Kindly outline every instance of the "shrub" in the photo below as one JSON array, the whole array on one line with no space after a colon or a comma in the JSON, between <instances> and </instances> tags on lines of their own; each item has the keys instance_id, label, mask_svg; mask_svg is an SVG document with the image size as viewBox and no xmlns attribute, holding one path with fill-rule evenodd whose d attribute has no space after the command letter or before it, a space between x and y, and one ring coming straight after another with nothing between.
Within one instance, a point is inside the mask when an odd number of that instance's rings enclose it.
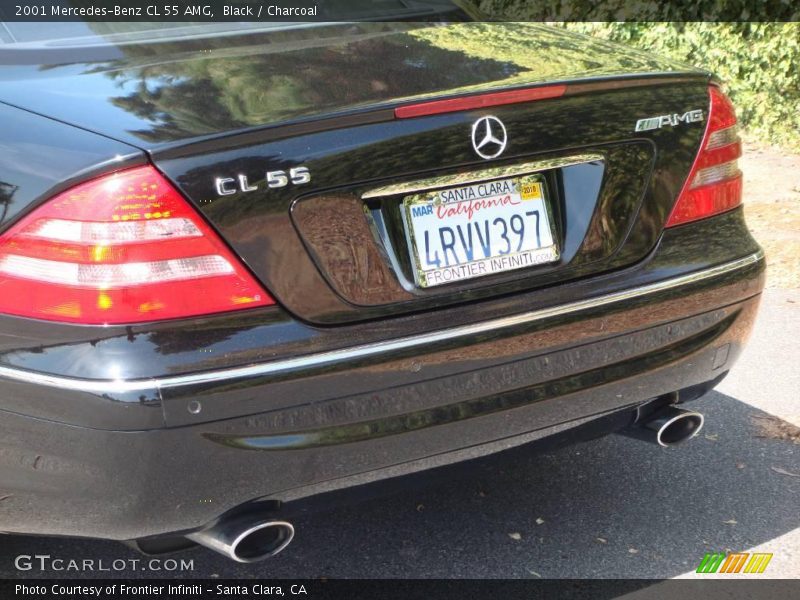
<instances>
[{"instance_id":1,"label":"shrub","mask_svg":"<svg viewBox=\"0 0 800 600\"><path fill-rule=\"evenodd\" d=\"M800 149L800 23L568 23L564 27L634 46L709 70L719 76L737 108L739 122L749 134L761 140Z\"/></svg>"},{"instance_id":2,"label":"shrub","mask_svg":"<svg viewBox=\"0 0 800 600\"><path fill-rule=\"evenodd\" d=\"M555 24L571 30L622 43L711 71L719 77L736 105L740 125L750 136L762 141L800 150L800 22L722 23L698 22L568 22ZM484 0L480 7L492 17L508 19L542 18L532 12L537 5L504 0Z\"/></svg>"}]
</instances>

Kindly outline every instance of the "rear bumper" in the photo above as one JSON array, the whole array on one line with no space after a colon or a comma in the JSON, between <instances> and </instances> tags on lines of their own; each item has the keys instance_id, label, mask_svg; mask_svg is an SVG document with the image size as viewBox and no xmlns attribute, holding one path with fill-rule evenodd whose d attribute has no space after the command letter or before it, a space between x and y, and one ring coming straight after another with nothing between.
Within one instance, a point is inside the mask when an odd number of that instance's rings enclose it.
<instances>
[{"instance_id":1,"label":"rear bumper","mask_svg":"<svg viewBox=\"0 0 800 600\"><path fill-rule=\"evenodd\" d=\"M538 439L679 389L713 380L730 368L753 324L764 265L755 255L731 269L702 280L702 291L657 299L655 294L618 300L614 313L592 316L577 312L560 324L481 343L482 332L457 349L438 350L445 354L473 352L478 366L487 352L495 356L496 364L407 384L377 389L367 394L346 394L331 388L327 402L303 403L257 415L148 431L111 431L65 425L8 412L0 414L0 474L3 496L0 529L4 531L106 537L124 539L163 534L200 527L232 507L262 497L288 501L320 492L423 469ZM404 358L385 363L371 359L358 369L370 382L375 374L416 369L416 359ZM269 394L269 387L193 392L189 396L204 402L208 395ZM588 332L610 332L599 339L581 342ZM735 291L750 290L749 297L730 303ZM676 320L664 318L675 313L694 313ZM547 352L530 352L541 345L548 346Z\"/></svg>"},{"instance_id":2,"label":"rear bumper","mask_svg":"<svg viewBox=\"0 0 800 600\"><path fill-rule=\"evenodd\" d=\"M301 355L185 374L116 380L78 379L0 365L0 531L130 539L191 530L244 503L263 498L288 501L470 458L547 437L610 415L627 414L634 406L658 396L720 379L733 365L752 327L764 278L764 256L744 231L741 214L732 213L711 224L681 228L669 234L682 244L664 244L638 269L608 275L602 292L569 294L586 300L523 307L528 297L518 296L469 309L449 308L436 315L440 326L403 336L389 330L378 340L356 342ZM705 226L722 233L713 244L701 235ZM99 344L78 345L80 358ZM137 336L129 336L129 347L141 351Z\"/></svg>"}]
</instances>

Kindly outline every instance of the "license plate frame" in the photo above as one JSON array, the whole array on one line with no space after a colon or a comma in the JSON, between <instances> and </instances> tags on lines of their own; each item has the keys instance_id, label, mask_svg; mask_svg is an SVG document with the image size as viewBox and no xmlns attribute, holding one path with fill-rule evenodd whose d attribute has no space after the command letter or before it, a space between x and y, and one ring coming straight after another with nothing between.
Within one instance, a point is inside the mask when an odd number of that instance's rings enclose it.
<instances>
[{"instance_id":1,"label":"license plate frame","mask_svg":"<svg viewBox=\"0 0 800 600\"><path fill-rule=\"evenodd\" d=\"M419 192L403 197L401 204L401 212L414 280L417 287L424 289L471 280L557 262L560 258L554 219L545 177L537 173ZM457 232L462 243L460 247L466 260L460 261L455 246L444 248L445 267L426 268L430 254L423 263L420 252L431 252L430 228L416 226L423 220L429 220L433 215L441 221L462 226ZM520 247L511 252L513 245L509 240L507 253L494 252L491 236L492 230L486 217L493 219L495 228L500 228L496 221L504 215L518 215L524 221L516 220L517 228L513 230L517 236ZM523 214L510 207L518 207L526 214L539 212L535 218L536 238L539 243L535 248L529 243ZM470 259L466 249L473 253L477 249L483 251L481 257ZM509 238L507 222L505 228L506 237L496 232L495 240ZM440 228L440 247L436 250L441 250L446 244ZM485 257L485 243L489 243L490 255ZM450 254L456 261L450 265ZM477 240L481 243L477 247L472 243ZM504 205L503 198L510 199ZM517 233L521 227L523 234Z\"/></svg>"}]
</instances>

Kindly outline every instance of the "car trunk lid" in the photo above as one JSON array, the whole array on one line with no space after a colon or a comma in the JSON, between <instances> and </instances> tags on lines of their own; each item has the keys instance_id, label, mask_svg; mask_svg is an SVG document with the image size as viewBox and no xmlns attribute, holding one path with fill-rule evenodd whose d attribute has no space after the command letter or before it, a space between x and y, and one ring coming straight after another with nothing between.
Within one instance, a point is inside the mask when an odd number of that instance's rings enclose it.
<instances>
[{"instance_id":1,"label":"car trunk lid","mask_svg":"<svg viewBox=\"0 0 800 600\"><path fill-rule=\"evenodd\" d=\"M531 23L431 23L417 22L371 23L366 22L226 30L215 36L152 34L148 39L130 38L123 23L79 23L88 33L97 30L96 38L0 45L0 100L147 149L163 148L255 128L264 129L414 100L563 81L695 72L686 66L596 39L567 32L560 28Z\"/></svg>"},{"instance_id":2,"label":"car trunk lid","mask_svg":"<svg viewBox=\"0 0 800 600\"><path fill-rule=\"evenodd\" d=\"M228 147L155 154L156 163L199 206L278 299L295 314L315 322L339 322L398 314L547 286L625 267L642 259L654 248L702 139L705 122L682 122L678 125L636 132L637 120L708 109L708 86L706 80L669 78L637 86L597 85L553 99L494 107L490 111L507 129L507 146L501 155L488 161L477 154L469 137L474 124L488 115L486 108L396 120L392 111L379 110L331 129L321 124L255 142L248 134L227 140ZM403 200L429 190L444 190L532 175L542 184L558 256L551 262L428 287L421 286ZM292 173L299 169L311 173L309 182L294 183ZM229 186L221 196L214 184L222 178ZM268 184L279 172L276 188Z\"/></svg>"}]
</instances>

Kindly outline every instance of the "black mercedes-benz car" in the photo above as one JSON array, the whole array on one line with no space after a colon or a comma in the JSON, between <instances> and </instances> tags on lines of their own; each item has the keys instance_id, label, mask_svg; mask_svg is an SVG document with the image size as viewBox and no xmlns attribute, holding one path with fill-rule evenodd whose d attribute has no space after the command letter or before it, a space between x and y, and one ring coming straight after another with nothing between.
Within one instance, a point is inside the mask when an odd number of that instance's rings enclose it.
<instances>
[{"instance_id":1,"label":"black mercedes-benz car","mask_svg":"<svg viewBox=\"0 0 800 600\"><path fill-rule=\"evenodd\" d=\"M753 324L764 279L764 256L742 219L740 145L733 106L711 74L542 24L462 22L452 13L446 20L312 24L5 23L0 36L0 532L94 537L133 541L150 551L190 539L241 561L255 561L284 549L294 534L291 509L304 499L402 476L566 433L623 431L668 446L696 435L704 418L684 406L710 389L731 369Z\"/></svg>"}]
</instances>

